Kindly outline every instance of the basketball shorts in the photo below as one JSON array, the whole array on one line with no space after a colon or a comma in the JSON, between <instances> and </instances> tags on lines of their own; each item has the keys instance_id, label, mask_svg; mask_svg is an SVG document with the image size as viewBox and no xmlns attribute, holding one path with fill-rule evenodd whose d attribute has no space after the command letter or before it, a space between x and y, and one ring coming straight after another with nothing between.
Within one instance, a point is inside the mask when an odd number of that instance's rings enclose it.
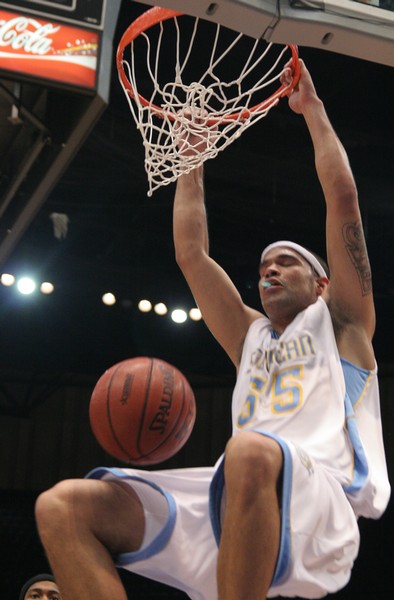
<instances>
[{"instance_id":1,"label":"basketball shorts","mask_svg":"<svg viewBox=\"0 0 394 600\"><path fill-rule=\"evenodd\" d=\"M86 477L107 480L120 480L129 484L138 493L145 510L146 526L143 544L138 551L118 555L117 566L184 591L193 600L217 600L216 566L221 530L221 516L225 507L224 460L223 455L214 467L149 471L126 468L98 468L90 472ZM359 532L356 518L341 486L334 477L300 448L271 435L281 445L284 459L282 490L280 501L281 517L280 548L274 576L268 596L320 598L347 585L359 545Z\"/></svg>"}]
</instances>

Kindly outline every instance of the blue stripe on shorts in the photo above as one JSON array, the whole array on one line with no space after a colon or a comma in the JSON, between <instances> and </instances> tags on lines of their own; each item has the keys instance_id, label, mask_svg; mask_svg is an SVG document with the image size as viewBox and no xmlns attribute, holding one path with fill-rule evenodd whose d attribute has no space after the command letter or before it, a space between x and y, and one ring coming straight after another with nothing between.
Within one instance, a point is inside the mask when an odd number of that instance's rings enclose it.
<instances>
[{"instance_id":1,"label":"blue stripe on shorts","mask_svg":"<svg viewBox=\"0 0 394 600\"><path fill-rule=\"evenodd\" d=\"M137 476L128 475L120 469L114 468L99 467L91 471L85 478L98 479L102 479L106 474L114 475L116 479L131 480L144 483L163 495L167 502L168 510L168 517L163 527L155 538L146 546L134 552L123 553L117 557L116 564L121 567L142 560L146 559L160 552L167 544L171 536L175 526L176 518L176 506L175 501L172 495L151 481Z\"/></svg>"}]
</instances>

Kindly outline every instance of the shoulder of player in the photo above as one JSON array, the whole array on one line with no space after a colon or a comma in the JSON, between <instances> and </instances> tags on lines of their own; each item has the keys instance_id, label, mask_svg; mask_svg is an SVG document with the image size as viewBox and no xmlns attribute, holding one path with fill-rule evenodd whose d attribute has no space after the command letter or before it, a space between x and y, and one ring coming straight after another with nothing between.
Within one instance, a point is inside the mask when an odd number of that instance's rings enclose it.
<instances>
[{"instance_id":1,"label":"shoulder of player","mask_svg":"<svg viewBox=\"0 0 394 600\"><path fill-rule=\"evenodd\" d=\"M332 280L325 290L322 297L327 304L336 333L341 334L350 329L357 328L357 330L363 331L371 342L374 335L376 323L376 319L373 294L371 289L363 293L349 293L345 286L335 285Z\"/></svg>"},{"instance_id":2,"label":"shoulder of player","mask_svg":"<svg viewBox=\"0 0 394 600\"><path fill-rule=\"evenodd\" d=\"M372 337L368 329L361 324L356 320L352 320L350 315L345 311L339 310L333 302L327 302L333 326L335 338L339 353L341 357L358 366L369 370L374 368L375 364L375 357L372 342Z\"/></svg>"},{"instance_id":3,"label":"shoulder of player","mask_svg":"<svg viewBox=\"0 0 394 600\"><path fill-rule=\"evenodd\" d=\"M244 325L242 333L239 338L236 346L234 350L233 356L229 355L238 369L240 363L245 342L247 335L251 328L257 321L261 321L268 322L268 318L261 312L248 306L244 305Z\"/></svg>"}]
</instances>

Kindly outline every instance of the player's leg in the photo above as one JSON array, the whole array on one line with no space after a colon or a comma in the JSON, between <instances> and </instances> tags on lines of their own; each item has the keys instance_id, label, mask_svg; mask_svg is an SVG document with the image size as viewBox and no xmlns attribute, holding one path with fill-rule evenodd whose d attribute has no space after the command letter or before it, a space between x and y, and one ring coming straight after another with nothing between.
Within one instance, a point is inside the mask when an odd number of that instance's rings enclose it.
<instances>
[{"instance_id":1,"label":"player's leg","mask_svg":"<svg viewBox=\"0 0 394 600\"><path fill-rule=\"evenodd\" d=\"M280 532L280 517L277 487L281 473L283 461L282 452L277 442L265 436L252 432L245 432L233 437L229 442L226 449L224 471L226 494L226 502L218 560L218 584L219 600L264 600L273 577L279 548Z\"/></svg>"},{"instance_id":2,"label":"player's leg","mask_svg":"<svg viewBox=\"0 0 394 600\"><path fill-rule=\"evenodd\" d=\"M141 544L144 533L144 513L141 503L136 494L130 487L120 483L84 479L63 481L50 490L40 495L36 504L36 516L39 533L64 600L74 600L79 597L88 600L127 600L126 594L113 562L113 557L119 553L137 550Z\"/></svg>"}]
</instances>

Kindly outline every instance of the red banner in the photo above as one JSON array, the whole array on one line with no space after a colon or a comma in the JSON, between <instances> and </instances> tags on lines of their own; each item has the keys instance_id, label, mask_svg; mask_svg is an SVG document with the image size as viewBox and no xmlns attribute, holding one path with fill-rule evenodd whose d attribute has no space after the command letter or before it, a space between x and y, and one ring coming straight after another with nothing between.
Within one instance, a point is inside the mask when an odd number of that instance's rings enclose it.
<instances>
[{"instance_id":1,"label":"red banner","mask_svg":"<svg viewBox=\"0 0 394 600\"><path fill-rule=\"evenodd\" d=\"M18 14L0 10L0 69L87 88L95 88L99 38L98 33L86 29L78 28L26 15Z\"/></svg>"}]
</instances>

